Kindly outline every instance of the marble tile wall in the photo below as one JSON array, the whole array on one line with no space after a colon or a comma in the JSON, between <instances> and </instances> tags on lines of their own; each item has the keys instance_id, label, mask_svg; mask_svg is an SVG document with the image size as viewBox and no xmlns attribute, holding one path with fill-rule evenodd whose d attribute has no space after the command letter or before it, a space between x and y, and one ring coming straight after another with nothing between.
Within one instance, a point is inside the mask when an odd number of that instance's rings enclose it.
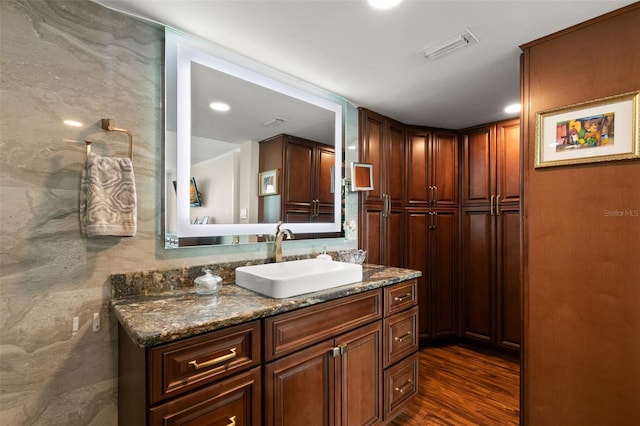
<instances>
[{"instance_id":1,"label":"marble tile wall","mask_svg":"<svg viewBox=\"0 0 640 426\"><path fill-rule=\"evenodd\" d=\"M6 425L117 425L117 357L116 322L108 307L110 296L110 275L135 271L174 268L266 257L264 245L164 250L161 236L160 195L162 132L163 29L102 7L86 0L1 0L0 5L0 115L0 420ZM81 237L78 216L80 176L85 156L84 139L94 140L94 149L105 155L126 155L126 137L99 129L101 118L113 118L117 126L130 129L134 136L134 165L138 195L138 228L136 237L89 239ZM319 252L318 243L300 241L289 245L291 252ZM99 332L92 332L91 319L94 312L99 312L103 324ZM63 119L74 119L84 124L76 129L63 125ZM79 317L79 330L72 334L72 317ZM346 203L355 207L357 198L350 197Z\"/></svg>"}]
</instances>

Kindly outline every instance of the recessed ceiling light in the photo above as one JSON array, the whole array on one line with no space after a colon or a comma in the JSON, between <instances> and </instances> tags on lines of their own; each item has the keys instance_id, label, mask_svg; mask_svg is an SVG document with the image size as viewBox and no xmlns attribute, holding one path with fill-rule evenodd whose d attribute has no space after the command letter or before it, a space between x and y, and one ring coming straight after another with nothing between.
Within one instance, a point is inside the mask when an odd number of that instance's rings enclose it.
<instances>
[{"instance_id":1,"label":"recessed ceiling light","mask_svg":"<svg viewBox=\"0 0 640 426\"><path fill-rule=\"evenodd\" d=\"M64 120L63 123L69 126L76 127L81 127L82 125L82 123L74 120Z\"/></svg>"},{"instance_id":2,"label":"recessed ceiling light","mask_svg":"<svg viewBox=\"0 0 640 426\"><path fill-rule=\"evenodd\" d=\"M230 110L230 108L229 104L222 102L211 102L209 106L212 110L220 112L225 112Z\"/></svg>"},{"instance_id":3,"label":"recessed ceiling light","mask_svg":"<svg viewBox=\"0 0 640 426\"><path fill-rule=\"evenodd\" d=\"M386 10L390 9L399 5L403 0L366 0L367 3L371 8L379 10Z\"/></svg>"},{"instance_id":4,"label":"recessed ceiling light","mask_svg":"<svg viewBox=\"0 0 640 426\"><path fill-rule=\"evenodd\" d=\"M514 104L512 104L505 107L504 111L508 113L515 113L520 111L521 109L521 105L518 103Z\"/></svg>"}]
</instances>

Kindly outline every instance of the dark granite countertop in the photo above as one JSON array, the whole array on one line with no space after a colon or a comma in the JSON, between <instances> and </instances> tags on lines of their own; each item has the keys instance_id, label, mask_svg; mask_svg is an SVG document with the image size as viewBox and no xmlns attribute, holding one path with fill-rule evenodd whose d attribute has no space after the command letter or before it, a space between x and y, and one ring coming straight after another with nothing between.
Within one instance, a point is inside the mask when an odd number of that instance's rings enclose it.
<instances>
[{"instance_id":1,"label":"dark granite countertop","mask_svg":"<svg viewBox=\"0 0 640 426\"><path fill-rule=\"evenodd\" d=\"M155 294L136 295L111 299L111 308L121 324L138 347L149 347L238 324L312 305L419 277L422 272L406 269L363 264L363 281L317 292L305 294L295 297L280 299L266 297L233 284L224 284L216 295L200 295L190 290L183 289Z\"/></svg>"}]
</instances>

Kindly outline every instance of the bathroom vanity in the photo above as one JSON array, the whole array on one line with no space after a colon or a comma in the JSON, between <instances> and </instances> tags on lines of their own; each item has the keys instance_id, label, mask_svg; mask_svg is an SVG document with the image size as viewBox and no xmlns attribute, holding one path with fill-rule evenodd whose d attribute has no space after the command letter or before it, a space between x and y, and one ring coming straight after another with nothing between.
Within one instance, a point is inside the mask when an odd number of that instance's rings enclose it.
<instances>
[{"instance_id":1,"label":"bathroom vanity","mask_svg":"<svg viewBox=\"0 0 640 426\"><path fill-rule=\"evenodd\" d=\"M206 296L183 290L153 294L127 296L112 299L112 308L119 321L119 425L175 425L192 424L237 425L352 425L384 424L396 416L418 390L417 278L421 272L404 269L364 265L363 281L282 300L270 298L232 284L225 284L216 296Z\"/></svg>"}]
</instances>

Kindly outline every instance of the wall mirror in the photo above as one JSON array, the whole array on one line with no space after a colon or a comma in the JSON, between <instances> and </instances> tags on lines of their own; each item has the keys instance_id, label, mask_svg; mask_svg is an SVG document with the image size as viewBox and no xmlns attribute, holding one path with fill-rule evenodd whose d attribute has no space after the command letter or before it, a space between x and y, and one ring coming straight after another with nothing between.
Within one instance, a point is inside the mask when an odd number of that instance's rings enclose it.
<instances>
[{"instance_id":1,"label":"wall mirror","mask_svg":"<svg viewBox=\"0 0 640 426\"><path fill-rule=\"evenodd\" d=\"M351 165L351 191L369 191L374 189L373 182L373 164L352 162Z\"/></svg>"},{"instance_id":2,"label":"wall mirror","mask_svg":"<svg viewBox=\"0 0 640 426\"><path fill-rule=\"evenodd\" d=\"M165 138L164 213L165 247L249 243L259 241L259 236L273 234L279 219L296 234L309 236L337 235L341 232L342 202L343 127L346 103L344 99L205 42L166 28L165 63ZM285 161L277 169L279 190L260 194L260 186L267 175L260 168L262 142L282 135L332 148L336 154L331 160L331 178L324 183L323 192L332 194L324 207L323 220L314 220L314 213L318 209L315 198L309 201L313 206L310 212L292 216L264 215L259 212L265 204L276 204L287 195L285 177L290 175L297 179L310 174L308 168L304 173L288 170ZM215 102L226 104L227 111L217 111ZM194 194L199 200L194 206Z\"/></svg>"}]
</instances>

